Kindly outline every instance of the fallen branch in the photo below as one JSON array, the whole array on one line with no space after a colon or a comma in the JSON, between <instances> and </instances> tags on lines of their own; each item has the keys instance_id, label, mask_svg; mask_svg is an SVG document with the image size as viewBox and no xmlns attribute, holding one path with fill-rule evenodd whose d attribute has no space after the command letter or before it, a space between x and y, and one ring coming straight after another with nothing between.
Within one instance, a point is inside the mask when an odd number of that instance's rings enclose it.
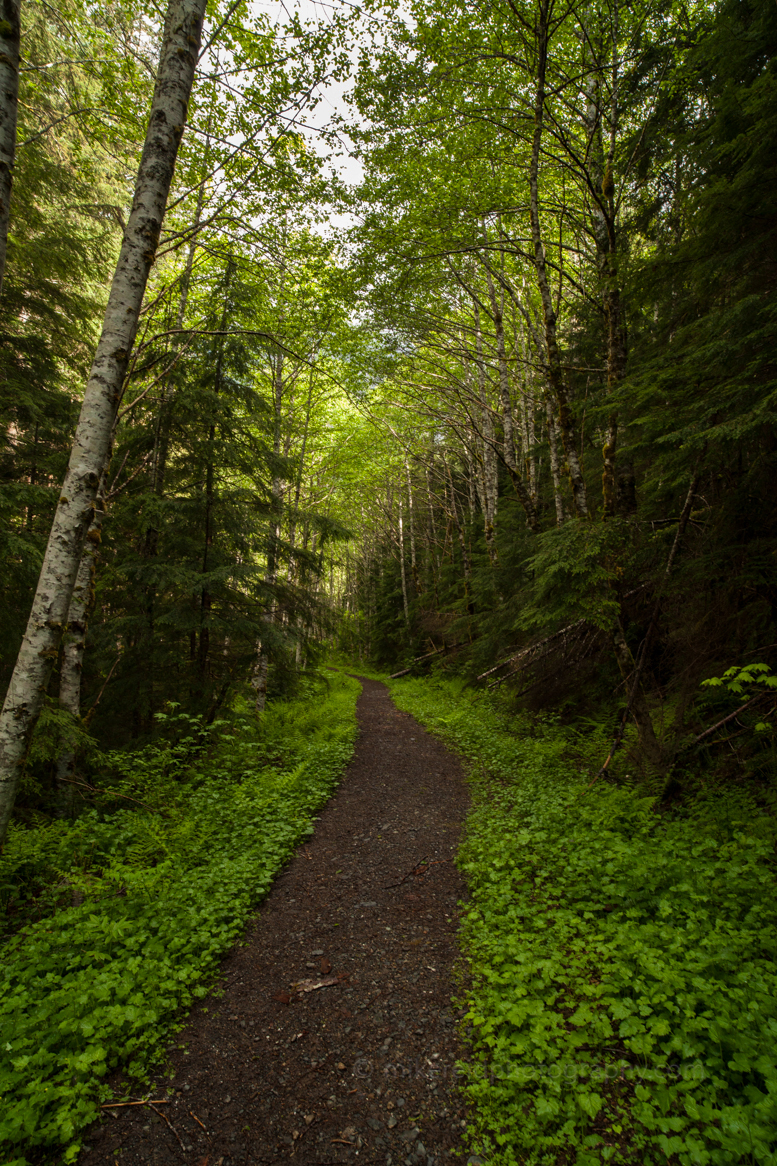
<instances>
[{"instance_id":1,"label":"fallen branch","mask_svg":"<svg viewBox=\"0 0 777 1166\"><path fill-rule=\"evenodd\" d=\"M428 869L430 866L440 864L447 860L430 860L425 857L416 864L398 883L386 885L383 889L393 889L404 884L409 878L423 867Z\"/></svg>"},{"instance_id":2,"label":"fallen branch","mask_svg":"<svg viewBox=\"0 0 777 1166\"><path fill-rule=\"evenodd\" d=\"M543 647L572 632L585 624L586 620L580 620L563 628L544 639L522 649L518 652L476 677L478 681L485 679L504 666L512 664Z\"/></svg>"},{"instance_id":3,"label":"fallen branch","mask_svg":"<svg viewBox=\"0 0 777 1166\"><path fill-rule=\"evenodd\" d=\"M392 889L401 885L414 874L417 869L425 864L429 859L425 856L424 858L415 864L399 882L387 885L384 889Z\"/></svg>"},{"instance_id":4,"label":"fallen branch","mask_svg":"<svg viewBox=\"0 0 777 1166\"><path fill-rule=\"evenodd\" d=\"M588 621L580 620L557 631L544 639L522 649L510 657L506 658L475 678L479 681L487 678L501 668L517 661L526 655L574 631ZM624 601L633 597L645 589L648 584L643 584L622 596Z\"/></svg>"},{"instance_id":5,"label":"fallen branch","mask_svg":"<svg viewBox=\"0 0 777 1166\"><path fill-rule=\"evenodd\" d=\"M296 993L305 993L319 989L324 987L336 985L349 977L349 973L340 973L317 980L307 979L292 984L292 990Z\"/></svg>"},{"instance_id":6,"label":"fallen branch","mask_svg":"<svg viewBox=\"0 0 777 1166\"><path fill-rule=\"evenodd\" d=\"M545 673L513 694L515 700L521 699L524 695L540 685L548 682L558 675L561 670L569 665L570 661L568 653L558 666L551 671ZM489 683L487 687L489 691L497 687L511 678L555 654L555 649L550 649L540 657L529 661ZM598 629L594 629L590 636L582 640L572 660L573 664L578 664L587 657L596 646Z\"/></svg>"},{"instance_id":7,"label":"fallen branch","mask_svg":"<svg viewBox=\"0 0 777 1166\"><path fill-rule=\"evenodd\" d=\"M147 1099L137 1101L131 1101L120 1103L105 1103L101 1105L101 1108L113 1108L143 1105L147 1105L152 1103ZM156 1099L154 1104L169 1104L169 1099Z\"/></svg>"},{"instance_id":8,"label":"fallen branch","mask_svg":"<svg viewBox=\"0 0 777 1166\"><path fill-rule=\"evenodd\" d=\"M157 1110L152 1103L148 1102L149 1107L163 1119L173 1133L180 1145L182 1150L186 1152L183 1142L175 1129L165 1114Z\"/></svg>"},{"instance_id":9,"label":"fallen branch","mask_svg":"<svg viewBox=\"0 0 777 1166\"><path fill-rule=\"evenodd\" d=\"M197 1123L202 1128L206 1135L206 1136L210 1137L209 1133L204 1125L194 1112L190 1110L189 1113Z\"/></svg>"},{"instance_id":10,"label":"fallen branch","mask_svg":"<svg viewBox=\"0 0 777 1166\"><path fill-rule=\"evenodd\" d=\"M694 738L685 748L690 748L696 745L703 739L708 736L734 719L749 707L765 696L771 695L766 692L762 692L751 698L736 710Z\"/></svg>"},{"instance_id":11,"label":"fallen branch","mask_svg":"<svg viewBox=\"0 0 777 1166\"><path fill-rule=\"evenodd\" d=\"M113 664L95 700L83 719L85 725L88 725L95 712L114 671L122 657L122 652L120 652Z\"/></svg>"},{"instance_id":12,"label":"fallen branch","mask_svg":"<svg viewBox=\"0 0 777 1166\"><path fill-rule=\"evenodd\" d=\"M431 652L425 654L413 660L410 666L390 676L389 679L396 679L408 674L416 664L421 662L445 651L444 645L442 648L436 648Z\"/></svg>"},{"instance_id":13,"label":"fallen branch","mask_svg":"<svg viewBox=\"0 0 777 1166\"><path fill-rule=\"evenodd\" d=\"M85 782L80 782L76 780L62 777L57 780L69 783L94 793L100 793L110 797L116 797L128 800L145 808L154 813L160 812L152 807L145 803L128 795L121 794L117 791L110 791L95 787ZM125 1104L146 1104L143 1102L133 1102Z\"/></svg>"}]
</instances>

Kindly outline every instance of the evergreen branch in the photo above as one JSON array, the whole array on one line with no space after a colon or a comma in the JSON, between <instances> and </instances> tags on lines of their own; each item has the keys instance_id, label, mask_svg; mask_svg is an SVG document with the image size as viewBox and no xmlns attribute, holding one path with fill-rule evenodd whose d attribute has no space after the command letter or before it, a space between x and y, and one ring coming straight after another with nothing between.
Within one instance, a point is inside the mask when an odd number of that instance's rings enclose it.
<instances>
[{"instance_id":1,"label":"evergreen branch","mask_svg":"<svg viewBox=\"0 0 777 1166\"><path fill-rule=\"evenodd\" d=\"M22 142L18 143L16 149L20 150L47 134L58 125L68 120L72 117L87 113L105 112L101 107L83 107L69 112L56 119L47 126Z\"/></svg>"}]
</instances>

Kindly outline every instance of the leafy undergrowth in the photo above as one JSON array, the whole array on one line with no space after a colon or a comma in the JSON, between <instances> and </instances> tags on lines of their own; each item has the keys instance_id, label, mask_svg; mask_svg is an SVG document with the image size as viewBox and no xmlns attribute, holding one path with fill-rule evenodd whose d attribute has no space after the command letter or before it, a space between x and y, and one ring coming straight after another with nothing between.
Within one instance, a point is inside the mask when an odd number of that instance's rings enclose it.
<instances>
[{"instance_id":1,"label":"leafy undergrowth","mask_svg":"<svg viewBox=\"0 0 777 1166\"><path fill-rule=\"evenodd\" d=\"M51 824L36 830L13 829L0 863L3 887L45 870L50 896L67 889L72 906L59 906L6 941L0 974L0 1142L4 1161L22 1166L25 1151L48 1150L49 1160L73 1161L79 1149L79 1130L96 1117L105 1092L104 1075L118 1066L141 1078L160 1055L183 1010L205 992L219 959L241 934L249 916L301 839L313 832L314 813L328 800L353 753L358 682L332 674L325 687L303 699L269 705L259 726L245 705L211 731L190 718L173 716L178 739L134 753L106 755L106 807L85 811L75 822ZM115 810L118 792L147 805Z\"/></svg>"},{"instance_id":2,"label":"leafy undergrowth","mask_svg":"<svg viewBox=\"0 0 777 1166\"><path fill-rule=\"evenodd\" d=\"M467 990L475 1060L464 1069L476 1119L470 1132L473 1147L489 1164L600 1163L764 1164L777 1162L777 971L777 908L774 871L775 823L743 788L718 788L670 813L661 813L637 790L596 783L570 760L569 740L561 728L520 726L522 735L484 697L461 693L460 687L420 680L392 683L393 699L472 762L473 806L460 859L472 889L463 931L471 978Z\"/></svg>"}]
</instances>

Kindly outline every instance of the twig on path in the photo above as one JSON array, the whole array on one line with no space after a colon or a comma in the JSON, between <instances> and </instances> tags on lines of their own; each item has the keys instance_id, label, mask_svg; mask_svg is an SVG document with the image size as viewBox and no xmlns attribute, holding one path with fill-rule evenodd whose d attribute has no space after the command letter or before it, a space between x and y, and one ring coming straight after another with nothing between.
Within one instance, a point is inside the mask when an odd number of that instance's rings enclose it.
<instances>
[{"instance_id":1,"label":"twig on path","mask_svg":"<svg viewBox=\"0 0 777 1166\"><path fill-rule=\"evenodd\" d=\"M402 885L414 874L420 871L420 868L426 867L427 869L433 865L437 865L445 862L448 860L429 860L427 856L414 865L399 882L387 885L382 889L392 889Z\"/></svg>"},{"instance_id":2,"label":"twig on path","mask_svg":"<svg viewBox=\"0 0 777 1166\"><path fill-rule=\"evenodd\" d=\"M320 989L329 986L333 986L338 984L349 978L350 973L337 973L337 974L315 980L311 979L307 979L296 982L292 985L292 991L297 994L305 993Z\"/></svg>"},{"instance_id":3,"label":"twig on path","mask_svg":"<svg viewBox=\"0 0 777 1166\"><path fill-rule=\"evenodd\" d=\"M101 1108L113 1108L151 1104L147 1098L142 1100L130 1101L119 1103L105 1103L101 1105ZM154 1104L169 1104L169 1099L155 1099Z\"/></svg>"},{"instance_id":4,"label":"twig on path","mask_svg":"<svg viewBox=\"0 0 777 1166\"><path fill-rule=\"evenodd\" d=\"M179 1135L165 1114L157 1110L153 1104L149 1102L149 1107L155 1112L164 1120L179 1143L184 1153L186 1152L182 1141Z\"/></svg>"},{"instance_id":5,"label":"twig on path","mask_svg":"<svg viewBox=\"0 0 777 1166\"><path fill-rule=\"evenodd\" d=\"M193 1118L201 1127L205 1131L206 1136L210 1137L209 1133L204 1125L194 1112L190 1110L189 1113Z\"/></svg>"},{"instance_id":6,"label":"twig on path","mask_svg":"<svg viewBox=\"0 0 777 1166\"><path fill-rule=\"evenodd\" d=\"M415 864L399 882L385 886L384 889L392 889L401 885L414 874L416 870L428 862L428 857L426 856Z\"/></svg>"}]
</instances>

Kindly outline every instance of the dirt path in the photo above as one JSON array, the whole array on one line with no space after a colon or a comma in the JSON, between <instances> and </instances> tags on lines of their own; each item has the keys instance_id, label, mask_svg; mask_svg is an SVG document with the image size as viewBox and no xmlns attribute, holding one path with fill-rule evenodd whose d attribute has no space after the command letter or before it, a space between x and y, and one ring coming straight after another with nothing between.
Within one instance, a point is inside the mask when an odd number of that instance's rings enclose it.
<instances>
[{"instance_id":1,"label":"dirt path","mask_svg":"<svg viewBox=\"0 0 777 1166\"><path fill-rule=\"evenodd\" d=\"M457 1056L451 973L456 956L457 903L465 889L453 861L468 801L459 761L412 719L395 709L384 686L365 679L357 708L361 731L353 761L338 792L321 815L315 834L278 879L241 945L224 961L221 996L215 993L197 1006L171 1050L167 1073L158 1076L152 1097L174 1095L156 1114L145 1107L118 1109L92 1130L80 1166L191 1163L195 1166L247 1166L293 1160L299 1163L369 1163L438 1166L451 1160L460 1139L463 1111L452 1070ZM343 977L328 986L296 994L291 985Z\"/></svg>"}]
</instances>

